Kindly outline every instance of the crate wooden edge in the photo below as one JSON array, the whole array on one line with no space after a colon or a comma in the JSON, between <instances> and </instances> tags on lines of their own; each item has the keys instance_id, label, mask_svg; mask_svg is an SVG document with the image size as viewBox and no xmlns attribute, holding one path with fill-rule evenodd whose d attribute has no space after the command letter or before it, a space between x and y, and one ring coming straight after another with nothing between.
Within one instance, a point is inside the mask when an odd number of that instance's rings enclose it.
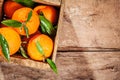
<instances>
[{"instance_id":1,"label":"crate wooden edge","mask_svg":"<svg viewBox=\"0 0 120 80\"><path fill-rule=\"evenodd\" d=\"M47 63L45 63L41 62L32 60L30 59L26 59L14 57L9 58L12 60L9 62L7 62L3 56L0 56L0 62L4 64L5 63L9 65L15 65L27 67L38 69L43 69L43 70L51 68L50 67Z\"/></svg>"},{"instance_id":2,"label":"crate wooden edge","mask_svg":"<svg viewBox=\"0 0 120 80\"><path fill-rule=\"evenodd\" d=\"M61 4L61 0L32 0L35 2L44 4L56 6L60 6Z\"/></svg>"},{"instance_id":3,"label":"crate wooden edge","mask_svg":"<svg viewBox=\"0 0 120 80\"><path fill-rule=\"evenodd\" d=\"M62 27L63 17L64 5L64 0L61 0L60 15L59 13L58 26L57 31L55 39L55 44L59 44L58 43L59 39L59 35L60 27ZM55 45L54 47L53 56L52 54L52 59L55 63L56 59L55 61L57 53L58 45Z\"/></svg>"},{"instance_id":4,"label":"crate wooden edge","mask_svg":"<svg viewBox=\"0 0 120 80\"><path fill-rule=\"evenodd\" d=\"M50 68L48 64L38 61L36 61L29 59L24 59L11 56L11 61L7 64L14 64L22 66L34 68L39 69L46 69ZM60 10L58 23L58 27L55 39L54 44L55 44L54 47L52 56L52 60L55 62L57 51L58 37L59 28L61 25L62 20L60 19L62 19L63 11L62 9L64 8L62 6L64 5L62 4L58 7L60 7ZM6 60L2 57L4 56L0 56L0 62L6 63ZM2 5L4 1L5 0L2 0L1 3L0 7L2 8L1 4ZM2 11L1 9L0 15L2 16ZM1 16L0 18L2 18Z\"/></svg>"}]
</instances>

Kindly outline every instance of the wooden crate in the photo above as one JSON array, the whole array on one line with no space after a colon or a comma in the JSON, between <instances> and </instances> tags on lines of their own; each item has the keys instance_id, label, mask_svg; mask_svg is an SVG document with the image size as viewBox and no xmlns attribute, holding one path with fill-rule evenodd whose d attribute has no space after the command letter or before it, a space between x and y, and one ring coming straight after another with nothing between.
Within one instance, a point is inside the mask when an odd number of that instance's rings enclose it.
<instances>
[{"instance_id":1,"label":"wooden crate","mask_svg":"<svg viewBox=\"0 0 120 80\"><path fill-rule=\"evenodd\" d=\"M52 57L51 57L54 62L55 62L57 50L58 39L58 35L60 28L62 25L61 26L62 22L63 12L64 3L63 5L64 0L32 0L34 1L41 4L49 5L53 6L58 7L60 11L59 12L58 27L54 42L54 49L52 55ZM46 63L44 63L39 61L35 61L30 59L26 59L19 55L15 55L11 56L11 62L10 60L9 64L19 65L29 67L40 69L45 69L49 68L49 65ZM0 20L2 20L3 11L2 11L4 0L0 0ZM1 56L0 57L0 62L7 63L9 62L5 62L7 61Z\"/></svg>"}]
</instances>

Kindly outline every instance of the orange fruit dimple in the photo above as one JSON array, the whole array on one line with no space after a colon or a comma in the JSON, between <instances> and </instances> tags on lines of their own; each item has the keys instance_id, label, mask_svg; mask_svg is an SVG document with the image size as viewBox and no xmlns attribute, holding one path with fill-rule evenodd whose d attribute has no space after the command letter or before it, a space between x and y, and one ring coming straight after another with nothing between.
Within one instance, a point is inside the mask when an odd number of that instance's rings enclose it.
<instances>
[{"instance_id":1,"label":"orange fruit dimple","mask_svg":"<svg viewBox=\"0 0 120 80\"><path fill-rule=\"evenodd\" d=\"M39 15L41 11L44 15L45 17L45 18L49 20L52 24L56 24L58 16L57 11L54 7L50 6L41 5L34 8L35 13L36 11Z\"/></svg>"},{"instance_id":2,"label":"orange fruit dimple","mask_svg":"<svg viewBox=\"0 0 120 80\"><path fill-rule=\"evenodd\" d=\"M28 54L29 55L31 59L36 60L42 61L44 58L40 52L39 54L39 52L36 46L36 44L37 40L40 44L42 48L45 55L45 57L50 57L52 53L53 47L53 42L51 38L44 34L38 34L36 35L30 39L30 40L28 44L27 50Z\"/></svg>"},{"instance_id":3,"label":"orange fruit dimple","mask_svg":"<svg viewBox=\"0 0 120 80\"><path fill-rule=\"evenodd\" d=\"M14 12L18 9L24 7L22 5L13 1L7 0L6 2L5 0L4 7L4 12L8 18L11 18Z\"/></svg>"},{"instance_id":4,"label":"orange fruit dimple","mask_svg":"<svg viewBox=\"0 0 120 80\"><path fill-rule=\"evenodd\" d=\"M5 38L7 40L10 52L10 55L12 55L16 53L19 49L21 44L21 39L19 35L16 31L9 27L2 27L4 28L0 28L0 34L2 34ZM0 54L2 54L1 47L0 48Z\"/></svg>"},{"instance_id":5,"label":"orange fruit dimple","mask_svg":"<svg viewBox=\"0 0 120 80\"><path fill-rule=\"evenodd\" d=\"M34 33L38 30L40 22L39 21L39 17L37 13L35 12L30 8L24 7L25 8L21 8L15 11L12 17L13 20L16 20L20 22L25 22L27 19L29 12L32 11L32 17L29 19L31 20L26 23L26 27L28 28L29 32L29 34L33 34ZM23 27L21 28L14 28L18 33L22 35L26 35L24 28Z\"/></svg>"}]
</instances>

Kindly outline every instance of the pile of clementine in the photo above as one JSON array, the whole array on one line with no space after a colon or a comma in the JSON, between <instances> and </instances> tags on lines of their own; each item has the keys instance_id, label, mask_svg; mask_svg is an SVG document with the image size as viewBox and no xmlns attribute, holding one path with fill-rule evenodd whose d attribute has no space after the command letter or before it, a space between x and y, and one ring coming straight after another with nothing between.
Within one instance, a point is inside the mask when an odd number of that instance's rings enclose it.
<instances>
[{"instance_id":1,"label":"pile of clementine","mask_svg":"<svg viewBox=\"0 0 120 80\"><path fill-rule=\"evenodd\" d=\"M41 61L45 59L43 58L47 58L51 56L53 50L54 44L53 45L53 40L49 35L45 34L42 33L40 29L41 25L39 16L40 12L42 12L47 20L51 22L53 25L56 24L58 18L57 11L54 7L45 5L40 5L33 7L35 8L30 8L16 2L10 0L6 0L4 4L4 8L3 8L6 19L11 20L17 21L17 22L21 23L21 25L20 27L8 26L4 26L5 24L1 26L0 27L0 34L2 34L6 40L8 44L10 52L10 55L12 55L18 52L19 50L22 45L27 54L31 59ZM42 48L45 55L43 56L38 50L36 46L36 42L40 42L39 43ZM25 29L26 27L29 35L29 38L26 37L26 33ZM32 12L30 19L27 21L30 11ZM0 46L0 55L3 55L2 49ZM14 24L15 26L15 23L11 23Z\"/></svg>"}]
</instances>

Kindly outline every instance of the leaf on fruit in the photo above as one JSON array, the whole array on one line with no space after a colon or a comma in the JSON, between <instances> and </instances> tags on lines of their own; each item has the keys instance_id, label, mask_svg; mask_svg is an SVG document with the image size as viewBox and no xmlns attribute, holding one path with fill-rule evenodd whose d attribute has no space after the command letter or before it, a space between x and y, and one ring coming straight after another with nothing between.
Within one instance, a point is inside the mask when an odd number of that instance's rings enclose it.
<instances>
[{"instance_id":1,"label":"leaf on fruit","mask_svg":"<svg viewBox=\"0 0 120 80\"><path fill-rule=\"evenodd\" d=\"M32 15L32 10L28 13L28 17L26 22L27 22L31 19Z\"/></svg>"},{"instance_id":2,"label":"leaf on fruit","mask_svg":"<svg viewBox=\"0 0 120 80\"><path fill-rule=\"evenodd\" d=\"M22 27L22 23L18 21L14 20L3 20L1 23L7 26L14 27Z\"/></svg>"},{"instance_id":3,"label":"leaf on fruit","mask_svg":"<svg viewBox=\"0 0 120 80\"><path fill-rule=\"evenodd\" d=\"M29 31L27 27L25 26L27 25L23 25L27 38L29 38Z\"/></svg>"},{"instance_id":4,"label":"leaf on fruit","mask_svg":"<svg viewBox=\"0 0 120 80\"><path fill-rule=\"evenodd\" d=\"M41 27L41 29L44 34L47 34L51 36L55 36L54 35L56 32L51 22L44 17L44 15L40 14L39 16L41 24L42 29Z\"/></svg>"},{"instance_id":5,"label":"leaf on fruit","mask_svg":"<svg viewBox=\"0 0 120 80\"><path fill-rule=\"evenodd\" d=\"M33 7L35 3L35 2L32 1L34 0L13 0L18 3L19 3L24 6L29 7Z\"/></svg>"},{"instance_id":6,"label":"leaf on fruit","mask_svg":"<svg viewBox=\"0 0 120 80\"><path fill-rule=\"evenodd\" d=\"M0 34L0 45L2 49L2 52L4 56L7 60L8 61L10 61L10 53L8 44L6 40L2 34Z\"/></svg>"},{"instance_id":7,"label":"leaf on fruit","mask_svg":"<svg viewBox=\"0 0 120 80\"><path fill-rule=\"evenodd\" d=\"M36 41L36 45L37 49L41 55L42 53L43 57L45 55L42 47L39 42L40 41Z\"/></svg>"}]
</instances>

